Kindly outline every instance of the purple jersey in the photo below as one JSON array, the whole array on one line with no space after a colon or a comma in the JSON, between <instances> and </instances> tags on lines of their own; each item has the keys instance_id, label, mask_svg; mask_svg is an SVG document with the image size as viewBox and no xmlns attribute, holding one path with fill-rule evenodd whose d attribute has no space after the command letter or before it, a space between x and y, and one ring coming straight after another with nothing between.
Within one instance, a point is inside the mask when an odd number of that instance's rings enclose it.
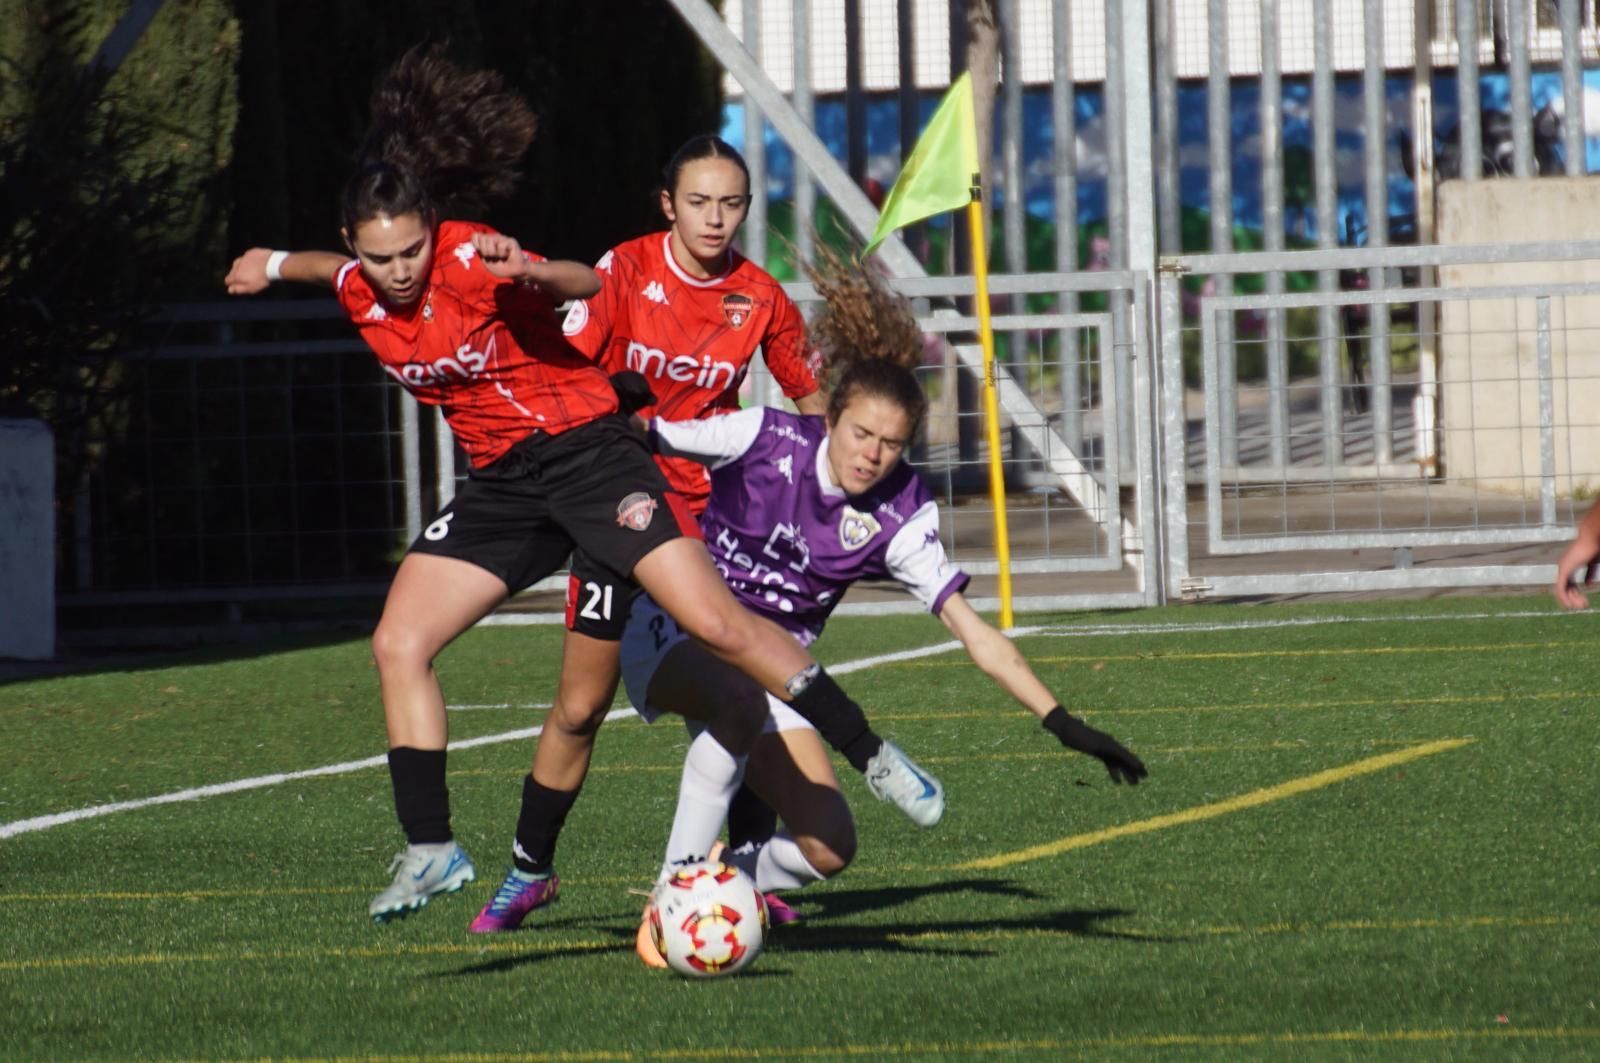
<instances>
[{"instance_id":1,"label":"purple jersey","mask_svg":"<svg viewBox=\"0 0 1600 1063\"><path fill-rule=\"evenodd\" d=\"M851 584L860 579L892 578L902 583L935 614L970 578L951 564L940 543L938 509L930 493L910 467L902 463L869 492L852 498L832 484L826 461L828 441L824 418L759 407L689 423L653 421L652 432L661 453L693 458L711 466L711 494L700 520L707 548L737 599L746 607L777 622L806 645L820 635L826 619Z\"/></svg>"}]
</instances>

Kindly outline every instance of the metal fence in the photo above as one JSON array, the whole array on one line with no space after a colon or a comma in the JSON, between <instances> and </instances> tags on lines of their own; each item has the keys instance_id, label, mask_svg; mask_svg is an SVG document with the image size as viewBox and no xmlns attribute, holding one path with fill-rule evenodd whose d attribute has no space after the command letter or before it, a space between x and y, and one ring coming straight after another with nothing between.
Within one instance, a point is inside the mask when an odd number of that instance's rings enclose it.
<instances>
[{"instance_id":1,"label":"metal fence","mask_svg":"<svg viewBox=\"0 0 1600 1063\"><path fill-rule=\"evenodd\" d=\"M1593 9L1581 3L1280 3L1275 0L998 0L1002 78L995 108L996 306L1009 519L1023 608L1140 605L1172 597L1544 582L1552 549L1598 485L1582 409L1585 284L1464 282L1441 273L1466 262L1600 262L1600 245L1437 247L1436 180L1586 173L1584 34L1592 34ZM425 517L453 491L460 468L443 422L389 387L330 302L182 309L128 370L132 384L116 447L91 466L60 529L64 606L181 599L223 601L371 593ZM864 186L893 174L939 88L965 61L962 18L935 0L844 0L841 12L820 0L741 0L720 15L702 0L669 0L727 71L755 198L743 238L747 255L766 261L770 217L830 213L862 233L877 220ZM944 502L946 543L963 566L982 576L995 570L972 318L955 305L972 294L971 277L928 277L928 264L892 237L878 256L919 310L928 339L922 376L933 404L927 435L912 457ZM1497 417L1482 396L1515 395L1515 416ZM1480 311L1510 304L1509 324L1484 325ZM811 254L809 228L789 233L801 255ZM751 401L777 395L757 371ZM1515 458L1510 472L1485 463L1496 451Z\"/></svg>"}]
</instances>

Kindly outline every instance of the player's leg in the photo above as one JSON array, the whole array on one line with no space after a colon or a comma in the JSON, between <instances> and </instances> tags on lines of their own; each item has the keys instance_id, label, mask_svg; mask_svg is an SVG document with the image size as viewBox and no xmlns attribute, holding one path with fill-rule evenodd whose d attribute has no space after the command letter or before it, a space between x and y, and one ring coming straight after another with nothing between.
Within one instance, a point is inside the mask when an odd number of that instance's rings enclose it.
<instances>
[{"instance_id":1,"label":"player's leg","mask_svg":"<svg viewBox=\"0 0 1600 1063\"><path fill-rule=\"evenodd\" d=\"M585 780L598 730L612 704L620 678L618 645L630 586L580 553L574 554L569 583L561 670L554 704L537 741L530 774L523 778L520 810L512 850L512 863L499 887L468 929L481 933L516 929L531 911L558 898L559 877L554 868L554 853L560 832Z\"/></svg>"},{"instance_id":2,"label":"player's leg","mask_svg":"<svg viewBox=\"0 0 1600 1063\"><path fill-rule=\"evenodd\" d=\"M874 733L861 709L785 630L774 623L747 611L735 600L700 544L677 540L659 546L639 562L633 571L634 578L675 622L718 657L740 669L814 725L824 739L866 777L869 787L880 800L891 801L919 826L932 827L942 816L945 802L942 785L895 746Z\"/></svg>"},{"instance_id":3,"label":"player's leg","mask_svg":"<svg viewBox=\"0 0 1600 1063\"><path fill-rule=\"evenodd\" d=\"M447 732L445 704L433 663L438 652L506 597L506 584L492 573L460 558L408 553L397 572L371 643L378 671L389 741L388 758L396 812L409 843L393 863L394 882L370 903L369 914L380 923L422 907L433 894L456 891L476 877L471 861L453 840L445 772Z\"/></svg>"},{"instance_id":4,"label":"player's leg","mask_svg":"<svg viewBox=\"0 0 1600 1063\"><path fill-rule=\"evenodd\" d=\"M781 730L764 732L753 746L744 771L746 783L767 805L780 812L784 825L766 843L753 847L749 870L763 892L794 889L841 873L855 857L857 843L853 818L843 796L825 746L813 727L790 725ZM744 867L745 856L735 855L732 860Z\"/></svg>"}]
</instances>

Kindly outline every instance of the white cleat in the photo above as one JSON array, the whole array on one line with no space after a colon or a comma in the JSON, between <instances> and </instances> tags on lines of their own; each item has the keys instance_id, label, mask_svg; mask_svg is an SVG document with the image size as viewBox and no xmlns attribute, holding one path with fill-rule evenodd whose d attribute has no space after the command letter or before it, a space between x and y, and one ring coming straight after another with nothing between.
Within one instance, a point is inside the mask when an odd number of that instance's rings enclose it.
<instances>
[{"instance_id":1,"label":"white cleat","mask_svg":"<svg viewBox=\"0 0 1600 1063\"><path fill-rule=\"evenodd\" d=\"M389 870L396 875L390 886L375 897L369 906L369 914L374 921L381 924L397 918L402 918L426 905L431 898L437 894L457 891L476 879L475 869L470 859L455 841L435 844L410 845L395 856Z\"/></svg>"},{"instance_id":2,"label":"white cleat","mask_svg":"<svg viewBox=\"0 0 1600 1063\"><path fill-rule=\"evenodd\" d=\"M869 788L879 800L891 802L916 824L925 828L936 826L945 811L945 797L943 788L939 781L918 766L892 742L884 741L880 750L869 762L865 776Z\"/></svg>"}]
</instances>

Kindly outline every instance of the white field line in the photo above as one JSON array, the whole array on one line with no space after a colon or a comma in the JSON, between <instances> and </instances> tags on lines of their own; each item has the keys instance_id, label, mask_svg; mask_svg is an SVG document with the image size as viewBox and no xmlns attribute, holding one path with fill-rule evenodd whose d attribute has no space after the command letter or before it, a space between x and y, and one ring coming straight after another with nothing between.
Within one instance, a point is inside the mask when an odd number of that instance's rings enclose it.
<instances>
[{"instance_id":1,"label":"white field line","mask_svg":"<svg viewBox=\"0 0 1600 1063\"><path fill-rule=\"evenodd\" d=\"M104 804L0 824L0 840L120 812L133 811L159 805L191 801L268 787L296 780L343 774L383 766L387 760L386 754L293 772L257 776L133 800ZM1423 622L1501 618L1561 617L1574 614L1526 611L1522 612L1376 617L1339 616L1204 624L1110 624L1079 627L1034 626L1009 629L1010 636L1077 637L1097 635L1185 633L1282 628L1368 622ZM829 674L843 675L888 663L940 655L960 648L961 643L953 641L830 665ZM461 750L536 737L543 728L531 727L450 743L450 750ZM459 710L544 706L509 703L451 706ZM607 721L635 716L637 712L630 708L608 712Z\"/></svg>"}]
</instances>

